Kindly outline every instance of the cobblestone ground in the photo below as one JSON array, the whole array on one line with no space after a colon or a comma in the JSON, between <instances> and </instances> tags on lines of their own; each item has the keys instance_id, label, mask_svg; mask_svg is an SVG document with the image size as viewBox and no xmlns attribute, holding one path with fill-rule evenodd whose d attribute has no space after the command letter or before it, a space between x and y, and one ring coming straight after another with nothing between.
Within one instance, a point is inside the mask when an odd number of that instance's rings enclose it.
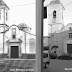
<instances>
[{"instance_id":1,"label":"cobblestone ground","mask_svg":"<svg viewBox=\"0 0 72 72\"><path fill-rule=\"evenodd\" d=\"M52 59L54 60L50 60L50 64L48 69L44 70L44 72L72 72L72 70L65 70L65 68L70 69L72 69L72 60L62 60Z\"/></svg>"},{"instance_id":2,"label":"cobblestone ground","mask_svg":"<svg viewBox=\"0 0 72 72\"><path fill-rule=\"evenodd\" d=\"M34 72L35 64L35 60L3 60L1 61L0 59L0 72ZM31 69L33 70L28 70Z\"/></svg>"}]
</instances>

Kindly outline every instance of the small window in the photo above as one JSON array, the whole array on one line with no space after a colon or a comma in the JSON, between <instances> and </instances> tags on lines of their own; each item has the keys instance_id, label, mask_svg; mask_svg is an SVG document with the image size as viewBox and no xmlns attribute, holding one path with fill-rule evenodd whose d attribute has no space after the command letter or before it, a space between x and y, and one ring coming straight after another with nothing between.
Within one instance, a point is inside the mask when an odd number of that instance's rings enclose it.
<instances>
[{"instance_id":1,"label":"small window","mask_svg":"<svg viewBox=\"0 0 72 72\"><path fill-rule=\"evenodd\" d=\"M70 28L69 26L69 30L72 30L71 26Z\"/></svg>"},{"instance_id":2,"label":"small window","mask_svg":"<svg viewBox=\"0 0 72 72\"><path fill-rule=\"evenodd\" d=\"M53 14L53 18L56 18L56 11L54 9Z\"/></svg>"},{"instance_id":3,"label":"small window","mask_svg":"<svg viewBox=\"0 0 72 72\"><path fill-rule=\"evenodd\" d=\"M14 34L13 37L14 38L16 38Z\"/></svg>"},{"instance_id":4,"label":"small window","mask_svg":"<svg viewBox=\"0 0 72 72\"><path fill-rule=\"evenodd\" d=\"M12 28L12 38L15 39L16 37L16 28Z\"/></svg>"},{"instance_id":5,"label":"small window","mask_svg":"<svg viewBox=\"0 0 72 72\"><path fill-rule=\"evenodd\" d=\"M8 16L6 11L6 20L8 20Z\"/></svg>"},{"instance_id":6,"label":"small window","mask_svg":"<svg viewBox=\"0 0 72 72\"><path fill-rule=\"evenodd\" d=\"M47 7L44 7L44 18L47 18Z\"/></svg>"},{"instance_id":7,"label":"small window","mask_svg":"<svg viewBox=\"0 0 72 72\"><path fill-rule=\"evenodd\" d=\"M72 38L72 33L69 33L69 38Z\"/></svg>"}]
</instances>

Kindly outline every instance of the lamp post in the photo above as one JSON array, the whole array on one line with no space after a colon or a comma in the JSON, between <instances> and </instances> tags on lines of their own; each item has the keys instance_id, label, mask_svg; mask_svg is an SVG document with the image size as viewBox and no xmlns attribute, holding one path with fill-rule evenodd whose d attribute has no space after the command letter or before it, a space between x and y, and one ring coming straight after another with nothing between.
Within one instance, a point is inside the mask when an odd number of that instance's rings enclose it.
<instances>
[{"instance_id":1,"label":"lamp post","mask_svg":"<svg viewBox=\"0 0 72 72\"><path fill-rule=\"evenodd\" d=\"M52 24L47 24L51 26L51 33L49 38L51 38L50 44L50 48L49 51L51 51L52 43Z\"/></svg>"},{"instance_id":2,"label":"lamp post","mask_svg":"<svg viewBox=\"0 0 72 72\"><path fill-rule=\"evenodd\" d=\"M26 26L24 26L24 22L23 24L18 25L20 31L21 29L24 33L24 37L25 45L24 43L25 51L25 55L26 53L26 38L27 40L26 36L27 38L26 32L27 34L27 29L31 29L30 30L32 29Z\"/></svg>"},{"instance_id":3,"label":"lamp post","mask_svg":"<svg viewBox=\"0 0 72 72\"><path fill-rule=\"evenodd\" d=\"M26 38L27 34L26 36L26 31L25 29L25 33L24 37L25 35L24 41L25 39L25 55L26 53L26 40L27 36ZM28 28L29 30L29 27L22 27L26 29ZM31 28L30 29L31 31Z\"/></svg>"},{"instance_id":4,"label":"lamp post","mask_svg":"<svg viewBox=\"0 0 72 72\"><path fill-rule=\"evenodd\" d=\"M25 55L26 53L26 30L25 31L24 35L25 37L24 39L25 43ZM27 27L23 27L23 28L27 29Z\"/></svg>"}]
</instances>

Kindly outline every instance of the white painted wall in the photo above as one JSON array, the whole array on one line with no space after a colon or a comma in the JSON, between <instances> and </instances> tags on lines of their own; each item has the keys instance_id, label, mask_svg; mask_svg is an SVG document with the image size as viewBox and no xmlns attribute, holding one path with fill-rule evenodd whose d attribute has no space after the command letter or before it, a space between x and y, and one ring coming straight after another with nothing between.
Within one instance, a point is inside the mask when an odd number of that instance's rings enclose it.
<instances>
[{"instance_id":1,"label":"white painted wall","mask_svg":"<svg viewBox=\"0 0 72 72\"><path fill-rule=\"evenodd\" d=\"M8 12L8 9L3 7L0 7L1 13L0 25L1 24L8 24L8 19L6 22L6 12Z\"/></svg>"},{"instance_id":2,"label":"white painted wall","mask_svg":"<svg viewBox=\"0 0 72 72\"><path fill-rule=\"evenodd\" d=\"M57 23L62 23L63 25L63 18L62 20L63 13L62 15L63 10L62 6L59 4L55 4L53 5L49 5L47 8L47 14L49 22L49 24L53 24L54 19L53 18L53 12L55 9L57 14L56 17L57 15L56 22ZM60 10L59 11L59 9L60 9Z\"/></svg>"},{"instance_id":3,"label":"white painted wall","mask_svg":"<svg viewBox=\"0 0 72 72\"><path fill-rule=\"evenodd\" d=\"M52 26L52 33L56 31L61 30L62 26L62 24L64 24L63 20L64 22L63 17L63 13L64 9L63 9L61 4L56 4L52 5L48 5L47 8L47 12L48 22L49 26L48 24L49 29L48 29L50 34L51 30L51 24ZM56 19L53 18L53 11L56 10Z\"/></svg>"},{"instance_id":4,"label":"white painted wall","mask_svg":"<svg viewBox=\"0 0 72 72\"><path fill-rule=\"evenodd\" d=\"M21 39L22 40L21 47L21 53L25 53L25 32L22 31L18 29L19 28L15 26L11 26L7 32L5 34L5 42L4 49L4 53L8 53L8 46L6 42L11 39L12 39L12 28L16 28L16 37L17 39ZM29 44L30 35L28 34L26 34L26 53L35 53L37 51L33 52L30 52L29 47L30 49Z\"/></svg>"}]
</instances>

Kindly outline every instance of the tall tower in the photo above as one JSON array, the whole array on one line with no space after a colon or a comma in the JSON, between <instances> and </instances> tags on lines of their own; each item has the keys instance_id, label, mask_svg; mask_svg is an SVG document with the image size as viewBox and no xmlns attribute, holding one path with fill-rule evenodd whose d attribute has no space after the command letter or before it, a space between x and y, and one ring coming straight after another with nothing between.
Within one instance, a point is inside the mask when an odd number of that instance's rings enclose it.
<instances>
[{"instance_id":1,"label":"tall tower","mask_svg":"<svg viewBox=\"0 0 72 72\"><path fill-rule=\"evenodd\" d=\"M48 6L47 5L47 9L48 13L47 11L48 16L47 14L48 18L48 26L50 26L50 30L48 30L52 33L57 32L55 31L61 30L61 29L63 25L63 11L65 10L62 4L59 0L52 0Z\"/></svg>"},{"instance_id":2,"label":"tall tower","mask_svg":"<svg viewBox=\"0 0 72 72\"><path fill-rule=\"evenodd\" d=\"M3 0L0 0L0 53L4 53L5 46L4 48L5 40L5 32L8 28L8 24L7 26L8 22L8 12L9 8Z\"/></svg>"},{"instance_id":3,"label":"tall tower","mask_svg":"<svg viewBox=\"0 0 72 72\"><path fill-rule=\"evenodd\" d=\"M0 24L8 24L8 12L9 8L3 0L0 0Z\"/></svg>"}]
</instances>

